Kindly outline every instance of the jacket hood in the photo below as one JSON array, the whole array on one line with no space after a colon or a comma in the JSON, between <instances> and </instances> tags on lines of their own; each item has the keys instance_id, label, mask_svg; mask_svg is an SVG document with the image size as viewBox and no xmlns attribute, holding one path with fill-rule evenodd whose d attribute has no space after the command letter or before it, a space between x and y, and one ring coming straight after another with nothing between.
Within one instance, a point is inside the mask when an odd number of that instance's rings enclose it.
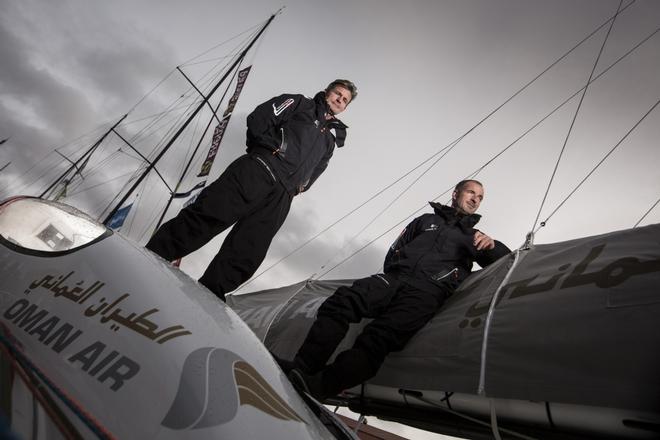
<instances>
[{"instance_id":1,"label":"jacket hood","mask_svg":"<svg viewBox=\"0 0 660 440\"><path fill-rule=\"evenodd\" d=\"M467 215L461 214L453 207L445 205L435 202L429 202L430 206L434 209L435 214L436 214L447 220L457 219L457 223L459 224L462 229L473 228L477 224L481 217L481 215L477 214L469 214Z\"/></svg>"},{"instance_id":2,"label":"jacket hood","mask_svg":"<svg viewBox=\"0 0 660 440\"><path fill-rule=\"evenodd\" d=\"M335 129L335 133L336 144L338 148L343 148L346 137L346 130L348 126L335 116L333 115L332 119L327 120L325 123L329 129ZM325 91L320 91L313 97L316 104L316 114L319 121L325 120L325 114L329 112L329 109L327 104Z\"/></svg>"}]
</instances>

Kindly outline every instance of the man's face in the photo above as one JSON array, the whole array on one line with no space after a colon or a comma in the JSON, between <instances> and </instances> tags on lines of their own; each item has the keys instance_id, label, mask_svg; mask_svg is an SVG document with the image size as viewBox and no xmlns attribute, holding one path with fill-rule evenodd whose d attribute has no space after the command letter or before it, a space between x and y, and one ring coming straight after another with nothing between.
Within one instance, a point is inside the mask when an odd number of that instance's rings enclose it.
<instances>
[{"instance_id":1,"label":"man's face","mask_svg":"<svg viewBox=\"0 0 660 440\"><path fill-rule=\"evenodd\" d=\"M452 205L462 214L474 214L479 207L484 195L484 192L482 186L474 182L468 182L462 186L461 191L454 191L452 197L453 201Z\"/></svg>"},{"instance_id":2,"label":"man's face","mask_svg":"<svg viewBox=\"0 0 660 440\"><path fill-rule=\"evenodd\" d=\"M344 111L351 100L352 95L348 89L340 85L334 87L326 93L326 101L330 110L332 114L336 115Z\"/></svg>"}]
</instances>

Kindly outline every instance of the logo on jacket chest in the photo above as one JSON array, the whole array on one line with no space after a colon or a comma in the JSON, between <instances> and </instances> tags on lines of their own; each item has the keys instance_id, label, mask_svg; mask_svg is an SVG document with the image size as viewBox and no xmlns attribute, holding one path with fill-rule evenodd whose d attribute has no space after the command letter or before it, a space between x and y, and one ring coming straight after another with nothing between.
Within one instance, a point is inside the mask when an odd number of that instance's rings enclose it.
<instances>
[{"instance_id":1,"label":"logo on jacket chest","mask_svg":"<svg viewBox=\"0 0 660 440\"><path fill-rule=\"evenodd\" d=\"M428 227L424 229L425 232L434 231L438 230L438 225L434 223L428 226Z\"/></svg>"},{"instance_id":2,"label":"logo on jacket chest","mask_svg":"<svg viewBox=\"0 0 660 440\"><path fill-rule=\"evenodd\" d=\"M279 116L283 111L294 103L294 101L291 97L282 103L277 106L274 105L276 104L272 104L274 113L275 116Z\"/></svg>"}]
</instances>

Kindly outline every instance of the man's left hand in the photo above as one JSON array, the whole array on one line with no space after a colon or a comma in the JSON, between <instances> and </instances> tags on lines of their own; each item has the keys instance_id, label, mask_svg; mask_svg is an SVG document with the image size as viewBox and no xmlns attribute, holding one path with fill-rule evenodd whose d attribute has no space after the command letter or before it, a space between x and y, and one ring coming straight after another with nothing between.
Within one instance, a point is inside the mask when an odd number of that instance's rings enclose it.
<instances>
[{"instance_id":1,"label":"man's left hand","mask_svg":"<svg viewBox=\"0 0 660 440\"><path fill-rule=\"evenodd\" d=\"M473 243L476 248L480 251L486 249L492 249L495 247L495 243L493 239L480 231L475 231Z\"/></svg>"}]
</instances>

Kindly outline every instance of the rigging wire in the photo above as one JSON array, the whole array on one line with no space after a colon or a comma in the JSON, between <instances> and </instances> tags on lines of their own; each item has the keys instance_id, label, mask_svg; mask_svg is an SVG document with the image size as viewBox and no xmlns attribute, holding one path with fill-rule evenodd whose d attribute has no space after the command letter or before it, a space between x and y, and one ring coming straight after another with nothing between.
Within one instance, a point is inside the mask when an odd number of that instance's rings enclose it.
<instances>
[{"instance_id":1,"label":"rigging wire","mask_svg":"<svg viewBox=\"0 0 660 440\"><path fill-rule=\"evenodd\" d=\"M49 157L55 155L55 150L65 148L69 145L87 136L91 136L93 132L94 133L101 130L98 127L90 131L62 144L55 148L33 164L25 171L14 180L22 182L24 177L28 175L31 171L42 163L46 161ZM31 185L34 181L31 183L24 183L20 186L16 192L20 192L19 190ZM109 125L108 123L101 125ZM58 164L62 162L60 161Z\"/></svg>"},{"instance_id":2,"label":"rigging wire","mask_svg":"<svg viewBox=\"0 0 660 440\"><path fill-rule=\"evenodd\" d=\"M582 185L596 170L623 142L640 124L660 103L660 98L642 117L617 143L596 165L579 183L569 194L551 213L534 232L535 234L543 225L547 224L548 221Z\"/></svg>"},{"instance_id":3,"label":"rigging wire","mask_svg":"<svg viewBox=\"0 0 660 440\"><path fill-rule=\"evenodd\" d=\"M348 244L352 243L356 238L360 235L412 187L443 158L464 138L480 125L517 96L538 79L584 42L592 36L610 21L612 25L618 14L619 14L636 0L634 0L621 9L622 0L621 0L617 12L607 21L600 26L563 55L548 66L540 73L521 88L496 108L469 130L455 140L448 146L442 149L441 152L448 148L448 150L432 163L428 168L400 193L363 228L349 240ZM593 70L589 79L589 83L593 74ZM345 246L338 252L341 253L346 246ZM337 254L329 260L330 261L335 258ZM428 158L424 163L432 159ZM327 262L321 267L323 268ZM479 170L474 175L478 174Z\"/></svg>"},{"instance_id":4,"label":"rigging wire","mask_svg":"<svg viewBox=\"0 0 660 440\"><path fill-rule=\"evenodd\" d=\"M174 73L175 69L172 69L167 75L150 90L141 97L126 113L129 114L150 95L159 87Z\"/></svg>"},{"instance_id":5,"label":"rigging wire","mask_svg":"<svg viewBox=\"0 0 660 440\"><path fill-rule=\"evenodd\" d=\"M476 177L485 167L489 165L506 152L528 134L561 108L569 102L583 90L586 88L586 84L566 99L528 129L511 143L474 171L464 178L468 179ZM388 233L405 222L406 220L415 215L428 205L424 204L413 213L393 226L382 234L373 239L364 246L360 248L350 255L325 272L318 276L319 279L326 275L336 268L343 264L364 249L380 239ZM660 31L659 27L626 52L591 80L592 83L598 80L616 65L636 50ZM436 201L446 194L453 190L453 185L432 200ZM291 254L289 254L267 269L270 269ZM319 235L326 231L324 229Z\"/></svg>"},{"instance_id":6,"label":"rigging wire","mask_svg":"<svg viewBox=\"0 0 660 440\"><path fill-rule=\"evenodd\" d=\"M636 228L644 219L660 202L660 197L635 224L632 228Z\"/></svg>"},{"instance_id":7,"label":"rigging wire","mask_svg":"<svg viewBox=\"0 0 660 440\"><path fill-rule=\"evenodd\" d=\"M183 125L178 128L175 134L160 151L156 157L149 165L145 171L139 176L135 182L122 196L121 200L112 208L103 221L103 223L108 223L128 198L146 178L148 173L152 170L187 127L188 125L204 107L205 103L223 82L231 71L239 62L243 57L252 47L256 41L263 33L276 16L272 15L266 22L257 34L243 51L239 57L233 62L231 67L223 76L212 88L209 92L207 97L201 102L187 118Z\"/></svg>"},{"instance_id":8,"label":"rigging wire","mask_svg":"<svg viewBox=\"0 0 660 440\"><path fill-rule=\"evenodd\" d=\"M123 179L132 174L132 170L128 172L114 177L109 180L90 186L71 193L66 197L68 198L87 192L97 187L106 185L111 182L118 180Z\"/></svg>"},{"instance_id":9,"label":"rigging wire","mask_svg":"<svg viewBox=\"0 0 660 440\"><path fill-rule=\"evenodd\" d=\"M80 174L80 179L76 181L66 185L70 190L68 193L67 198L74 195L87 191L89 189L105 184L105 182L102 182L95 185L89 187L83 188L76 192L85 182L83 177L92 175L98 170L105 167L105 164L111 162L118 154L118 150L110 154L105 158L99 162L99 164L94 167L86 172L84 176Z\"/></svg>"},{"instance_id":10,"label":"rigging wire","mask_svg":"<svg viewBox=\"0 0 660 440\"><path fill-rule=\"evenodd\" d=\"M481 171L493 162L533 130L569 102L583 90L584 90L586 86L584 86L575 92L558 105L549 113L534 124L506 147L465 178L468 179L476 177ZM599 79L616 65L660 31L660 27L654 31L639 42L607 67L591 80L591 84ZM435 199L437 199L449 191L449 189Z\"/></svg>"},{"instance_id":11,"label":"rigging wire","mask_svg":"<svg viewBox=\"0 0 660 440\"><path fill-rule=\"evenodd\" d=\"M239 38L243 35L250 32L262 24L257 24L234 36L222 42L215 45L203 52L195 56L187 61L185 61L180 65L188 65L193 61L222 46L234 40ZM133 110L152 93L165 81L176 71L176 68L170 71L167 75L138 101L127 113L129 113ZM198 61L197 64L204 62L205 61Z\"/></svg>"},{"instance_id":12,"label":"rigging wire","mask_svg":"<svg viewBox=\"0 0 660 440\"><path fill-rule=\"evenodd\" d=\"M573 128L578 115L587 92L588 88L608 39L616 19L620 12L623 0L620 0L617 10L611 22L600 49L595 61L575 112L563 144L553 170L540 206L537 214L531 229L533 231L535 228L545 203L560 163L564 153ZM542 221L541 226L546 225Z\"/></svg>"},{"instance_id":13,"label":"rigging wire","mask_svg":"<svg viewBox=\"0 0 660 440\"><path fill-rule=\"evenodd\" d=\"M264 25L267 20L261 22L230 38L222 42L217 44L197 55L184 62L179 66L191 65L195 60L195 64L196 63L200 63L200 61L196 61L197 59L230 42L234 40L239 38L245 34L251 32L254 34L256 29L260 28Z\"/></svg>"},{"instance_id":14,"label":"rigging wire","mask_svg":"<svg viewBox=\"0 0 660 440\"><path fill-rule=\"evenodd\" d=\"M310 243L356 212L392 187L419 168L439 153L433 153L435 154L423 161L388 185L383 188L366 200L329 225L319 232L295 248L290 252L278 260L266 269L255 276L238 288L238 290L245 288L254 281L273 268L308 245Z\"/></svg>"},{"instance_id":15,"label":"rigging wire","mask_svg":"<svg viewBox=\"0 0 660 440\"><path fill-rule=\"evenodd\" d=\"M151 161L158 153L161 147L172 135L177 129L181 121L185 120L188 116L196 107L200 101L196 98L199 92L192 87L188 87L182 96L169 106L173 106L179 101L183 102L188 97L191 103L186 106L186 111L180 113L175 119L174 123L168 123L168 129L155 146L147 156ZM215 74L211 79L207 80L207 89L212 80L223 74L229 66L226 64L220 68L220 72ZM131 138L132 143L138 135L143 135L147 127L155 127L156 121L153 121ZM118 193L123 193L131 184L135 177L126 182ZM115 202L116 198L113 198L108 206L101 212L101 217L110 209ZM139 176L145 169L141 167L134 171L135 176ZM243 40L240 48L242 52L249 41ZM157 121L165 123L164 117L168 115L166 114ZM216 70L220 63L215 66Z\"/></svg>"},{"instance_id":16,"label":"rigging wire","mask_svg":"<svg viewBox=\"0 0 660 440\"><path fill-rule=\"evenodd\" d=\"M346 244L329 259L321 265L320 270L323 270L327 264L328 264L344 251L349 246L370 226L378 219L397 201L428 172L443 158L451 151L450 147L446 152L438 158L407 186L389 203L379 212L362 228L354 235L350 238ZM455 146L455 142L451 147ZM313 279L313 276L309 278Z\"/></svg>"},{"instance_id":17,"label":"rigging wire","mask_svg":"<svg viewBox=\"0 0 660 440\"><path fill-rule=\"evenodd\" d=\"M51 166L46 168L44 172L35 179L26 182L26 176L34 169L43 163L47 161L50 156L55 156L55 149L64 149L70 146L76 142L80 141L84 138L89 137L96 133L106 131L106 129L100 130L102 128L110 125L115 122L103 124L99 127L93 129L88 132L81 135L60 145L48 153L36 162L14 180L17 181L24 182L13 193L20 193L27 190L27 188L37 182L51 171L59 167L65 160L58 159L57 163ZM74 152L70 154L86 149L88 147L80 147Z\"/></svg>"},{"instance_id":18,"label":"rigging wire","mask_svg":"<svg viewBox=\"0 0 660 440\"><path fill-rule=\"evenodd\" d=\"M159 131L157 124L162 123L161 127L167 127L167 129L153 148L146 156L153 158L157 151L172 134L180 122L186 117L197 102L195 98L196 94L192 92L193 88L189 86L186 91L175 100L171 102L165 111L157 113L153 119L129 138L132 143L136 143L151 136L148 132L155 133ZM143 100L165 82L176 69L174 69L164 78L136 104L131 109L132 112ZM174 121L167 121L166 117L176 110L185 108L186 110L178 114ZM126 125L150 118L145 117L135 121L126 122ZM250 31L248 30L227 41L233 40ZM179 107L178 103L188 101L191 103ZM211 71L218 68L222 63L218 62ZM227 67L227 63L220 68L222 73ZM111 205L102 210L101 215L109 209ZM124 190L130 182L130 180L122 188L120 192ZM138 168L134 173L138 173L144 168ZM244 39L241 44L244 46L246 43ZM225 43L220 43L217 47ZM116 198L111 201L112 204Z\"/></svg>"}]
</instances>

